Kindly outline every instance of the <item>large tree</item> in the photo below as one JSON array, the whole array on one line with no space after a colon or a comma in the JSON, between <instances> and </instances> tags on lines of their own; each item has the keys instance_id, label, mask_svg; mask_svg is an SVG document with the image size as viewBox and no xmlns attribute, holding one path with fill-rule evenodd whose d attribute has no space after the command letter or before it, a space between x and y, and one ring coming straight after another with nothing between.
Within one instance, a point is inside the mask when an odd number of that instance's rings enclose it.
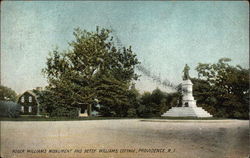
<instances>
[{"instance_id":1,"label":"large tree","mask_svg":"<svg viewBox=\"0 0 250 158\"><path fill-rule=\"evenodd\" d=\"M53 92L54 95L57 95L58 101L62 106L81 107L94 105L97 99L101 103L102 107L109 112L103 112L104 114L110 116L113 112L113 116L124 116L120 112L124 107L128 106L128 96L126 92L128 91L131 85L132 81L137 79L138 77L134 71L135 65L139 63L131 48L117 48L111 35L111 30L105 29L101 29L100 31L98 27L95 32L90 32L77 28L74 32L75 40L69 43L70 49L66 51L60 52L56 48L47 59L46 68L43 69L44 74L47 76L49 84L48 89Z\"/></svg>"},{"instance_id":2,"label":"large tree","mask_svg":"<svg viewBox=\"0 0 250 158\"><path fill-rule=\"evenodd\" d=\"M249 70L245 69L238 65L237 66L233 66L228 63L232 60L228 58L221 58L218 63L212 64L205 64L199 63L196 69L198 72L199 79L193 79L194 85L194 94L197 98L197 102L202 104L206 108L213 114L218 117L243 118L248 118L249 107Z\"/></svg>"}]
</instances>

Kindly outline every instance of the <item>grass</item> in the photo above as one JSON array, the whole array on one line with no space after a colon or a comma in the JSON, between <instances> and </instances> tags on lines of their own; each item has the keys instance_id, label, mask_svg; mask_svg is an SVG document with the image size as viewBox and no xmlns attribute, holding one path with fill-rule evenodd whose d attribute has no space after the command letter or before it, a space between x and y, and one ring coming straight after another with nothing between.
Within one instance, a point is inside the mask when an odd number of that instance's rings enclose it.
<instances>
[{"instance_id":1,"label":"grass","mask_svg":"<svg viewBox=\"0 0 250 158\"><path fill-rule=\"evenodd\" d=\"M17 118L13 118L3 117L0 118L0 121L69 121L92 120L107 120L124 119L142 119L146 120L148 119L171 120L224 120L228 118L214 118L216 117L208 118L204 118L186 117L159 117L141 118L137 118L119 117L79 117L75 118L61 117L53 117L45 118L47 117L29 116L24 116L24 115Z\"/></svg>"}]
</instances>

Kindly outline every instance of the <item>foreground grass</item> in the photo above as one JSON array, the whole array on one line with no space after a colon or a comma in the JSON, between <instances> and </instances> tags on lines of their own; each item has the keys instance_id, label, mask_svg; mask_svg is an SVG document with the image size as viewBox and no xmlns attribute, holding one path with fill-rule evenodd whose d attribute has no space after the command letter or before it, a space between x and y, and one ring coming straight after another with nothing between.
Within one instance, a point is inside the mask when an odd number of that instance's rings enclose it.
<instances>
[{"instance_id":1,"label":"foreground grass","mask_svg":"<svg viewBox=\"0 0 250 158\"><path fill-rule=\"evenodd\" d=\"M61 117L49 117L49 118L33 116L23 116L16 118L12 118L4 117L0 118L0 121L68 121L91 120L108 120L125 119L146 119L144 120L152 119L169 120L224 120L228 118L214 118L216 117L208 118L204 118L186 117L159 117L141 118L137 118L119 117L79 117L75 118Z\"/></svg>"}]
</instances>

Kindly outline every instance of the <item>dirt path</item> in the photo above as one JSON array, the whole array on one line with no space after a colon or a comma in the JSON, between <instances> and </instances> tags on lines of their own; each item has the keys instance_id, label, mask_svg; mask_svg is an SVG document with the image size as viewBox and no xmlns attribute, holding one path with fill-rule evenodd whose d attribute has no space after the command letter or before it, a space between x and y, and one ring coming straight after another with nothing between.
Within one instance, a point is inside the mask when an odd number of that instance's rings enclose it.
<instances>
[{"instance_id":1,"label":"dirt path","mask_svg":"<svg viewBox=\"0 0 250 158\"><path fill-rule=\"evenodd\" d=\"M22 122L17 122L1 121L1 156L5 158L20 157L50 157L88 157L125 158L132 157L179 158L194 158L198 157L207 158L221 157L230 158L246 158L249 153L249 125L248 121L236 120L145 120L136 119L132 120L103 120L81 121Z\"/></svg>"}]
</instances>

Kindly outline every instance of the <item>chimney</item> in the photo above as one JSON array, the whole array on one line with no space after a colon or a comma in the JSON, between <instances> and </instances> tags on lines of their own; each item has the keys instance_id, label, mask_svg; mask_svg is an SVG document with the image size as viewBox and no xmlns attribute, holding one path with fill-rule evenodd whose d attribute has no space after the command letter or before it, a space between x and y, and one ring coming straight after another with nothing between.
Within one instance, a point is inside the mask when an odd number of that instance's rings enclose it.
<instances>
[{"instance_id":1,"label":"chimney","mask_svg":"<svg viewBox=\"0 0 250 158\"><path fill-rule=\"evenodd\" d=\"M36 90L41 91L42 91L42 87L36 87Z\"/></svg>"}]
</instances>

